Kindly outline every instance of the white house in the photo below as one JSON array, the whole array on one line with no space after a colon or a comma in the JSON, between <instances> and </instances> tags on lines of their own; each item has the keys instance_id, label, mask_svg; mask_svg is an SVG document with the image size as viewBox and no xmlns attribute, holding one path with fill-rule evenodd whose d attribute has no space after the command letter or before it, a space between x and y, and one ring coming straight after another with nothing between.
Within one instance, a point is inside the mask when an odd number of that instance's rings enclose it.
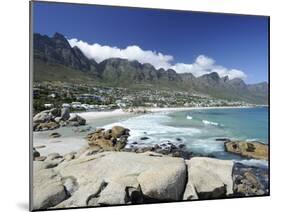
<instances>
[{"instance_id":1,"label":"white house","mask_svg":"<svg viewBox=\"0 0 281 212\"><path fill-rule=\"evenodd\" d=\"M66 103L63 103L62 106L64 108L70 108L70 104Z\"/></svg>"},{"instance_id":2,"label":"white house","mask_svg":"<svg viewBox=\"0 0 281 212\"><path fill-rule=\"evenodd\" d=\"M47 108L51 108L55 105L48 103L47 103L43 105L45 106L43 107Z\"/></svg>"}]
</instances>

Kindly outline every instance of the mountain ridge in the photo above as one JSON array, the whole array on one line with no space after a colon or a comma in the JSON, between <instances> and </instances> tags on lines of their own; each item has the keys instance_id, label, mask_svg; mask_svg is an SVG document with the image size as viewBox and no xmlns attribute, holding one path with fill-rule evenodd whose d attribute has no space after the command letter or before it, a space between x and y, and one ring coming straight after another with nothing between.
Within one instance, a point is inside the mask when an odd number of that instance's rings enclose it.
<instances>
[{"instance_id":1,"label":"mountain ridge","mask_svg":"<svg viewBox=\"0 0 281 212\"><path fill-rule=\"evenodd\" d=\"M217 72L212 72L196 78L192 73L178 73L172 69L163 70L163 68L157 69L152 65L148 63L143 64L135 60L130 60L118 58L112 58L106 59L99 63L92 59L87 58L81 50L77 46L71 47L66 38L61 33L55 33L52 38L35 32L34 37L34 61L35 81L39 81L44 77L39 75L49 75L43 80L59 80L55 78L59 72L64 76L73 72L77 81L80 76L92 82L97 82L109 84L113 86L129 87L142 84L143 88L149 87L166 88L197 92L219 98L238 100L259 104L268 104L268 83L264 82L248 85L241 79L237 78L229 80L228 76L220 77ZM60 67L60 71L55 70L56 65ZM68 80L67 77L61 80ZM36 74L37 70L41 74ZM52 71L49 67L53 67Z\"/></svg>"}]
</instances>

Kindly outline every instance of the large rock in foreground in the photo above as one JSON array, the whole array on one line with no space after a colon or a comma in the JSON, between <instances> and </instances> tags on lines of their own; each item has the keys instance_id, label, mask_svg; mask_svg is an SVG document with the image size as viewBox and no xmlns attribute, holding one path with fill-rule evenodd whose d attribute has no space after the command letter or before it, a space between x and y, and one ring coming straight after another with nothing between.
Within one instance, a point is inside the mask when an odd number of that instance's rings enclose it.
<instances>
[{"instance_id":1,"label":"large rock in foreground","mask_svg":"<svg viewBox=\"0 0 281 212\"><path fill-rule=\"evenodd\" d=\"M244 157L258 159L268 160L268 145L259 142L255 142L237 141L229 141L224 143L225 149L226 151L243 156Z\"/></svg>"},{"instance_id":2,"label":"large rock in foreground","mask_svg":"<svg viewBox=\"0 0 281 212\"><path fill-rule=\"evenodd\" d=\"M64 200L68 198L68 193L67 193L62 181L61 177L51 169L43 169L43 168L34 173L33 184L33 209L46 209L54 206L58 204Z\"/></svg>"},{"instance_id":3,"label":"large rock in foreground","mask_svg":"<svg viewBox=\"0 0 281 212\"><path fill-rule=\"evenodd\" d=\"M34 160L33 164L34 176L33 187L34 209L60 208L113 205L134 204L185 200L223 198L237 196L249 196L264 195L268 194L268 173L266 168L262 168L252 167L226 160L222 160L204 157L194 157L189 160L185 160L181 158L172 157L149 151L142 153L107 151L98 153L87 147L75 152L70 153L63 156L56 153L49 154L43 161Z\"/></svg>"},{"instance_id":4,"label":"large rock in foreground","mask_svg":"<svg viewBox=\"0 0 281 212\"><path fill-rule=\"evenodd\" d=\"M78 190L68 199L56 207L71 207L80 206L99 205L122 204L133 203L138 200L140 204L142 199L148 199L151 201L160 201L181 200L186 182L186 165L183 159L163 156L151 156L146 153L141 154L122 152L104 152L93 155L84 156L59 165L55 169L63 177L72 176L79 186Z\"/></svg>"},{"instance_id":5,"label":"large rock in foreground","mask_svg":"<svg viewBox=\"0 0 281 212\"><path fill-rule=\"evenodd\" d=\"M232 176L233 162L231 161L221 160L209 158L201 157L195 157L187 161L188 168L188 183L184 195L184 200L193 199L207 199L224 197L229 196L233 194L233 185Z\"/></svg>"}]
</instances>

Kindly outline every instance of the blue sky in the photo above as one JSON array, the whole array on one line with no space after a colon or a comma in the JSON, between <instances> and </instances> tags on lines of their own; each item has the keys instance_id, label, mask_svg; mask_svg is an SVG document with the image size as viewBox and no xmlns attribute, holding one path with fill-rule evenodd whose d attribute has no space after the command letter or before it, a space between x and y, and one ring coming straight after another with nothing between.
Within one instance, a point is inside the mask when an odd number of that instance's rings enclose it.
<instances>
[{"instance_id":1,"label":"blue sky","mask_svg":"<svg viewBox=\"0 0 281 212\"><path fill-rule=\"evenodd\" d=\"M51 36L56 32L60 32L69 39L76 38L71 44L78 45L87 56L95 58L106 52L104 46L117 47L118 51L115 49L111 49L113 55L124 55L130 57L136 53L136 59L140 58L144 62L150 62L149 55L151 55L152 64L160 67L165 63L164 67L170 67L175 69L179 72L191 72L199 75L211 70L218 70L218 73L232 76L241 76L235 70L243 72L247 76L244 80L248 83L254 83L263 81L267 81L268 65L268 19L264 17L215 14L205 13L186 12L163 10L152 10L136 8L123 8L98 6L34 2L34 32L45 34ZM134 48L125 49L129 46L134 46ZM93 46L94 43L99 45Z\"/></svg>"}]
</instances>

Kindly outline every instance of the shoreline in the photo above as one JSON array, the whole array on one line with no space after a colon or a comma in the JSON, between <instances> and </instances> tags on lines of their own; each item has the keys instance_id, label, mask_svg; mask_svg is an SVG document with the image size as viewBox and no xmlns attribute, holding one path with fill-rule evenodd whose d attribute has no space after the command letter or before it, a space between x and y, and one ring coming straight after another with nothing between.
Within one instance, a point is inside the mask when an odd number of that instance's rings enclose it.
<instances>
[{"instance_id":1,"label":"shoreline","mask_svg":"<svg viewBox=\"0 0 281 212\"><path fill-rule=\"evenodd\" d=\"M94 120L105 118L117 117L118 116L132 115L132 113L126 112L121 109L115 109L117 110L105 111L93 111L83 112L75 113L71 113L71 115L73 114L77 114L88 121L91 120L91 121Z\"/></svg>"},{"instance_id":2,"label":"shoreline","mask_svg":"<svg viewBox=\"0 0 281 212\"><path fill-rule=\"evenodd\" d=\"M132 115L132 116L136 115L147 114L145 113L140 113L128 112L121 109L114 109L116 110L106 111L93 111L83 112L75 113L78 114L83 118L87 120L95 120L104 118L108 118L120 116L128 116ZM147 110L147 113L151 113L164 112L184 111L193 110L201 110L220 109L234 109L253 108L257 106L224 106L220 107L176 107L162 108L158 107L154 108L146 107L139 107L135 109L141 108ZM75 114L74 112L70 114Z\"/></svg>"},{"instance_id":3,"label":"shoreline","mask_svg":"<svg viewBox=\"0 0 281 212\"><path fill-rule=\"evenodd\" d=\"M170 112L177 111L194 110L201 110L218 109L240 109L253 108L256 106L224 106L220 107L179 107L163 108L150 108L148 109L152 112L167 112L172 111Z\"/></svg>"}]
</instances>

